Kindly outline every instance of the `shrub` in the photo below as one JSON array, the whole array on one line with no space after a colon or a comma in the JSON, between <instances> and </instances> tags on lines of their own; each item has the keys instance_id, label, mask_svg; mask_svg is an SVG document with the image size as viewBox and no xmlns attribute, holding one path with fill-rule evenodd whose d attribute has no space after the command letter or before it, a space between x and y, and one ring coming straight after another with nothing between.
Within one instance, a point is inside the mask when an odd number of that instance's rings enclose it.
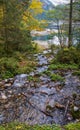
<instances>
[{"instance_id":1,"label":"shrub","mask_svg":"<svg viewBox=\"0 0 80 130\"><path fill-rule=\"evenodd\" d=\"M1 72L0 70L1 78L5 79L4 78L14 77L12 76L16 75L16 71L18 67L18 63L15 58L11 57L11 58L4 57L0 59L0 68Z\"/></svg>"},{"instance_id":2,"label":"shrub","mask_svg":"<svg viewBox=\"0 0 80 130\"><path fill-rule=\"evenodd\" d=\"M14 74L9 71L3 71L5 72L1 73L2 79L6 79L5 78L7 79L10 78L14 76Z\"/></svg>"},{"instance_id":3,"label":"shrub","mask_svg":"<svg viewBox=\"0 0 80 130\"><path fill-rule=\"evenodd\" d=\"M33 58L31 61L24 56L26 58L22 58L24 57L20 55L22 54L18 53L17 54L16 58L15 56L13 57L7 57L9 58L5 57L1 58L0 61L0 71L1 69L0 73L0 77L3 79L12 77L18 74L24 73L28 73L32 71L33 71L33 70L36 65L36 63Z\"/></svg>"},{"instance_id":4,"label":"shrub","mask_svg":"<svg viewBox=\"0 0 80 130\"><path fill-rule=\"evenodd\" d=\"M74 63L79 64L80 60L80 53L76 48L72 47L70 48L66 48L59 50L56 57L58 62L63 63L71 64Z\"/></svg>"}]
</instances>

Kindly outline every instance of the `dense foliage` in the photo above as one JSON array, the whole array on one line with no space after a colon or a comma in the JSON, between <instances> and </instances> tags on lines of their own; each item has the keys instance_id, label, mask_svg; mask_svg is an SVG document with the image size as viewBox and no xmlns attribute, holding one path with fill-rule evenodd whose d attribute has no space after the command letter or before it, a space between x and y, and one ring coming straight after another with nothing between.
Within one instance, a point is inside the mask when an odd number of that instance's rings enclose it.
<instances>
[{"instance_id":1,"label":"dense foliage","mask_svg":"<svg viewBox=\"0 0 80 130\"><path fill-rule=\"evenodd\" d=\"M34 44L33 46L31 35L30 33L32 29L39 28L40 22L39 24L38 20L34 17L43 11L42 7L42 3L37 1L38 0L29 1L31 0L20 0L22 1L16 0L8 0L10 1L5 0L1 0L0 3L0 69L1 69L0 73L0 77L3 78L7 78L12 77L17 74L21 73L25 73L31 69L28 68L32 65L29 62L28 58L27 58L30 53L33 53L36 48ZM38 2L38 7L37 5ZM33 62L33 59L32 60Z\"/></svg>"},{"instance_id":2,"label":"dense foliage","mask_svg":"<svg viewBox=\"0 0 80 130\"><path fill-rule=\"evenodd\" d=\"M80 64L80 53L76 48L72 47L68 49L68 48L61 49L58 53L57 56L57 61L61 63L74 64Z\"/></svg>"}]
</instances>

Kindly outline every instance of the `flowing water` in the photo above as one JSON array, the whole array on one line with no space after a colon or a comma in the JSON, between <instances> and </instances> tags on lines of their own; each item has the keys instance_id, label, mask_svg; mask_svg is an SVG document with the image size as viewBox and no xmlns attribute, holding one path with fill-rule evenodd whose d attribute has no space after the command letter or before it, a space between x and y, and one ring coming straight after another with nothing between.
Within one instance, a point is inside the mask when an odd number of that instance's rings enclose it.
<instances>
[{"instance_id":1,"label":"flowing water","mask_svg":"<svg viewBox=\"0 0 80 130\"><path fill-rule=\"evenodd\" d=\"M44 71L47 70L49 65L49 61L53 58L53 55L48 58L44 55L47 53L49 53L49 51L44 51L43 54L38 54L34 55L38 61L38 65L34 71L29 74L25 74L17 75L15 78L6 80L1 82L0 85L1 87L1 83L4 84L0 89L0 124L13 121L16 120L22 122L28 123L32 125L35 124L50 124L54 123L59 124L61 125L66 124L69 122L75 121L72 116L70 111L70 107L69 107L71 103L75 104L75 102L72 95L75 93L76 93L77 97L76 105L78 110L80 106L79 98L80 90L80 81L78 77L72 75L72 71L71 70L65 71L63 73L65 80L65 82L64 83L59 81L55 82L50 79L50 77L45 74L40 74ZM36 77L39 80L33 81L33 80L29 81L28 78L28 76L32 76L34 80ZM57 73L57 70L56 70L51 73ZM67 105L68 107L68 108L66 107ZM68 104L69 101L69 106Z\"/></svg>"}]
</instances>

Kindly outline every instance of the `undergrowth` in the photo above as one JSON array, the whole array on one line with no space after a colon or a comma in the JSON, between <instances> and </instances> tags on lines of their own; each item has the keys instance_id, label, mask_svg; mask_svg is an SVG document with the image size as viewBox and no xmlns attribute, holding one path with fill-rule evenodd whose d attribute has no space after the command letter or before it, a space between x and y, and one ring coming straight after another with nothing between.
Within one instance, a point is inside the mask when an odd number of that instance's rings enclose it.
<instances>
[{"instance_id":1,"label":"undergrowth","mask_svg":"<svg viewBox=\"0 0 80 130\"><path fill-rule=\"evenodd\" d=\"M28 73L34 70L35 66L36 66L37 62L35 62L35 58L34 60L33 56L29 55L31 56L24 54L19 53L21 52L17 52L11 57L4 57L0 58L0 78L3 79L14 77L15 75L24 73Z\"/></svg>"},{"instance_id":2,"label":"undergrowth","mask_svg":"<svg viewBox=\"0 0 80 130\"><path fill-rule=\"evenodd\" d=\"M79 122L77 123L71 123L67 125L62 127L58 125L54 124L50 125L37 125L31 126L24 123L23 123L14 122L10 123L3 125L0 126L0 130L80 130L80 123Z\"/></svg>"},{"instance_id":3,"label":"undergrowth","mask_svg":"<svg viewBox=\"0 0 80 130\"><path fill-rule=\"evenodd\" d=\"M49 70L54 70L59 69L64 70L69 69L73 70L74 68L74 70L78 69L78 65L76 64L63 64L57 63L55 64L53 63L49 66Z\"/></svg>"}]
</instances>

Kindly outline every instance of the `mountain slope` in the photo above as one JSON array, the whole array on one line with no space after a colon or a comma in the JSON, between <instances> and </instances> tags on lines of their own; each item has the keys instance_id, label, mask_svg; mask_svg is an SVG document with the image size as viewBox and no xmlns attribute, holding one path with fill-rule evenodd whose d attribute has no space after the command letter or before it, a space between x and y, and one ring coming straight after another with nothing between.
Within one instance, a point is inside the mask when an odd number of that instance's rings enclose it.
<instances>
[{"instance_id":1,"label":"mountain slope","mask_svg":"<svg viewBox=\"0 0 80 130\"><path fill-rule=\"evenodd\" d=\"M65 4L69 3L69 0L40 0L43 4L43 9L46 11L56 8L54 7L61 4ZM38 19L46 19L46 16L44 11L43 13L37 16Z\"/></svg>"},{"instance_id":2,"label":"mountain slope","mask_svg":"<svg viewBox=\"0 0 80 130\"><path fill-rule=\"evenodd\" d=\"M57 5L61 4L65 4L69 3L69 0L49 0L52 4L56 6ZM45 0L45 1L46 1L47 0Z\"/></svg>"},{"instance_id":3,"label":"mountain slope","mask_svg":"<svg viewBox=\"0 0 80 130\"><path fill-rule=\"evenodd\" d=\"M50 0L40 0L43 4L43 9L45 10L49 10L53 8L54 6Z\"/></svg>"},{"instance_id":4,"label":"mountain slope","mask_svg":"<svg viewBox=\"0 0 80 130\"><path fill-rule=\"evenodd\" d=\"M46 15L45 11L47 11L53 9L55 7L50 0L40 0L43 4L43 8L44 12L43 13L38 15L37 18L38 19L46 19Z\"/></svg>"}]
</instances>

